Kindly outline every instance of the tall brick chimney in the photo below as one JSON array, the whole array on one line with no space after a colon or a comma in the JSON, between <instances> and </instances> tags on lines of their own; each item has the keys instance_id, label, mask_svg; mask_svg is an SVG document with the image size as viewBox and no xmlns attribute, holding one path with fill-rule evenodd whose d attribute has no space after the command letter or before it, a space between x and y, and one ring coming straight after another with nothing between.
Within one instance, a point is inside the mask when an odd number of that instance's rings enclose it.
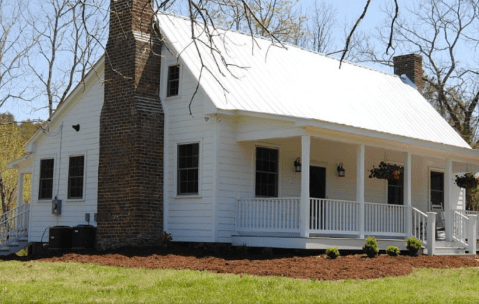
<instances>
[{"instance_id":1,"label":"tall brick chimney","mask_svg":"<svg viewBox=\"0 0 479 304\"><path fill-rule=\"evenodd\" d=\"M152 32L152 22L153 12L151 0L111 0L110 9L110 31L106 48L105 65L104 103L100 119L100 141L98 183L97 247L102 250L127 246L146 246L158 244L159 236L163 228L163 112L158 92L159 86L161 43Z\"/></svg>"},{"instance_id":2,"label":"tall brick chimney","mask_svg":"<svg viewBox=\"0 0 479 304\"><path fill-rule=\"evenodd\" d=\"M417 87L419 91L422 91L423 85L422 55L416 54L409 54L407 55L397 56L393 58L394 66L394 74L401 76L405 74Z\"/></svg>"}]
</instances>

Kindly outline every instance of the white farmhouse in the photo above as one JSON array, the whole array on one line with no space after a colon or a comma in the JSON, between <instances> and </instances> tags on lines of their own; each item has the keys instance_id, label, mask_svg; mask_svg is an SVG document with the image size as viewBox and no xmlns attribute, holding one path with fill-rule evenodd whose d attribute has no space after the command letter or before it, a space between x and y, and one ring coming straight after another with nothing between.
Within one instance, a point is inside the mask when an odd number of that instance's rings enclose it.
<instances>
[{"instance_id":1,"label":"white farmhouse","mask_svg":"<svg viewBox=\"0 0 479 304\"><path fill-rule=\"evenodd\" d=\"M123 47L115 32L116 24L110 25L109 55L101 59L68 98L26 145L27 156L10 164L20 170L19 183L23 174L33 174L27 242L47 242L49 226L89 224L98 226L97 247L104 248L150 245L158 242L161 232L166 231L178 242L207 242L264 247L360 249L366 236L377 236L382 247L393 244L403 247L405 238L414 236L424 241L428 254L447 253L446 246L454 247L449 252L475 251L476 217L465 210L465 191L454 183L455 175L478 170L479 153L471 148L419 93L416 86L422 86L421 57L413 54L395 58L396 72L402 76L390 75L348 63L339 64L336 59L288 45L272 46L270 41L231 31L216 30L215 43L219 52L210 50L204 33L194 46L189 19L161 13L155 19L164 41L156 43L148 28L143 30L130 21L132 47ZM382 162L387 169L397 169L389 178L369 178L370 171ZM146 0L122 0L113 10L122 11L121 2L139 5ZM61 199L61 213L53 214L51 204ZM126 54L134 51L133 64L123 64ZM131 79L119 71L134 69ZM201 24L196 24L196 33L202 33ZM219 51L229 66L222 65ZM145 53L142 43L151 47Z\"/></svg>"}]
</instances>

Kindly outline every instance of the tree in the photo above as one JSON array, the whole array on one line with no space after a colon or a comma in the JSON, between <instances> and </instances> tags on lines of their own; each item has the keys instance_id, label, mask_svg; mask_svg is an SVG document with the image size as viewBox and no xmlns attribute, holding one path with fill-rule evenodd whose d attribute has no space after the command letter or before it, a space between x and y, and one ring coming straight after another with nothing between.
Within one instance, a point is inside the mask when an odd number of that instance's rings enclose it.
<instances>
[{"instance_id":1,"label":"tree","mask_svg":"<svg viewBox=\"0 0 479 304\"><path fill-rule=\"evenodd\" d=\"M104 1L92 1L48 0L30 5L27 22L31 31L31 39L36 41L33 50L38 56L32 57L27 57L28 65L33 76L37 80L36 95L43 96L46 100L45 105L36 108L48 107L49 116L51 116L56 105L64 101L68 95L78 82L82 80L88 71L103 53L103 46L105 39L106 28L104 24L106 11L102 8Z\"/></svg>"},{"instance_id":2,"label":"tree","mask_svg":"<svg viewBox=\"0 0 479 304\"><path fill-rule=\"evenodd\" d=\"M479 88L477 84L479 69L476 62L462 55L460 61L458 55L463 48L468 48L477 43L475 39L476 32L479 25L478 12L478 3L470 0L415 0L412 5L406 7L408 14L397 19L395 26L394 53L386 54L381 47L389 42L389 32L383 30L384 26L378 30L374 40L364 37L362 46L356 55L359 61L367 61L392 66L392 57L397 53L417 53L423 55L424 81L423 95L450 123L472 147L477 147L478 143L477 115L479 98ZM395 13L390 10L387 23Z\"/></svg>"},{"instance_id":3,"label":"tree","mask_svg":"<svg viewBox=\"0 0 479 304\"><path fill-rule=\"evenodd\" d=\"M6 103L11 100L20 99L26 99L25 93L28 87L22 79L25 73L23 66L23 61L26 55L35 42L26 40L27 25L23 22L22 13L25 7L24 1L10 1L0 0L0 108Z\"/></svg>"},{"instance_id":4,"label":"tree","mask_svg":"<svg viewBox=\"0 0 479 304\"><path fill-rule=\"evenodd\" d=\"M0 149L0 201L3 214L15 206L18 190L18 173L16 169L10 169L6 167L8 163L23 156L24 152L23 146L27 141L36 131L40 127L40 123L25 122L20 125L17 124L13 115L9 113L0 113L0 145L3 149ZM24 183L23 199L28 201L30 198L30 177L25 177L26 179Z\"/></svg>"}]
</instances>

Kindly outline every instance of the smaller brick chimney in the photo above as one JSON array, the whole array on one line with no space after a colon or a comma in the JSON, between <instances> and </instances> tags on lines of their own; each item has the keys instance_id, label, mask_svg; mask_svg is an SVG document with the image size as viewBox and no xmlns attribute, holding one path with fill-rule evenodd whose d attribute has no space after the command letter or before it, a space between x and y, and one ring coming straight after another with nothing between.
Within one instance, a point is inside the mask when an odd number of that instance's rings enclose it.
<instances>
[{"instance_id":1,"label":"smaller brick chimney","mask_svg":"<svg viewBox=\"0 0 479 304\"><path fill-rule=\"evenodd\" d=\"M416 54L409 54L407 55L397 56L393 58L394 64L394 74L400 76L405 74L417 87L419 91L422 91L423 85L422 55Z\"/></svg>"}]
</instances>

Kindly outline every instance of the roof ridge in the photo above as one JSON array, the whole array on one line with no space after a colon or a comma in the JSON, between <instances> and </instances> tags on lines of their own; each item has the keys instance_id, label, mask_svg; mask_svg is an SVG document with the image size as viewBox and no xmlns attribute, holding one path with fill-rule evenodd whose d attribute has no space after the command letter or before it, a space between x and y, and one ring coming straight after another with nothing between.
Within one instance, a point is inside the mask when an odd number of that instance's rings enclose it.
<instances>
[{"instance_id":1,"label":"roof ridge","mask_svg":"<svg viewBox=\"0 0 479 304\"><path fill-rule=\"evenodd\" d=\"M296 48L297 49L314 54L333 60L340 62L340 59L331 56L324 53L319 52L295 45L289 42L279 41L281 44ZM346 60L341 61L347 64L368 70L386 75L392 77L399 78L398 75L388 73L383 71L359 64L359 63ZM223 30L226 32L231 32L251 36L251 35L255 38L260 39L271 42L265 37L255 34L248 33L240 30L233 29L229 29L222 26L216 26L215 24L215 28ZM158 14L162 14L172 16L178 18L185 19L183 20L188 21L191 19L185 16L177 14L173 11L158 11Z\"/></svg>"}]
</instances>

